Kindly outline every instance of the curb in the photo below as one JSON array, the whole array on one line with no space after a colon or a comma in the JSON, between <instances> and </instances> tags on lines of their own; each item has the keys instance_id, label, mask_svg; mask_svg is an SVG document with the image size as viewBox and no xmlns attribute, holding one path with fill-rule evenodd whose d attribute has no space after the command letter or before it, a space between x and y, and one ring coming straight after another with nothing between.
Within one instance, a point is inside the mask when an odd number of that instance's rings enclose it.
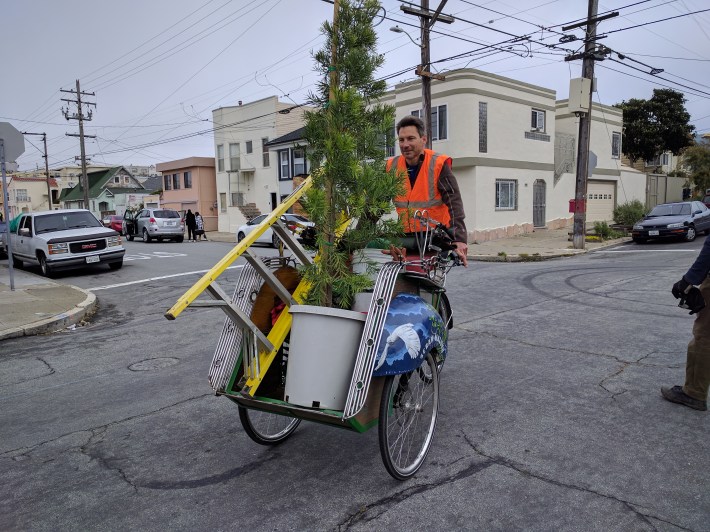
<instances>
[{"instance_id":1,"label":"curb","mask_svg":"<svg viewBox=\"0 0 710 532\"><path fill-rule=\"evenodd\" d=\"M469 255L468 258L473 261L482 262L537 262L554 259L571 257L596 251L602 249L611 248L630 244L632 241L630 237L624 237L607 242L604 242L592 249L575 250L570 248L568 251L557 253L547 253L543 254L539 253L508 254L500 255Z\"/></svg>"},{"instance_id":2,"label":"curb","mask_svg":"<svg viewBox=\"0 0 710 532\"><path fill-rule=\"evenodd\" d=\"M75 286L71 286L71 288L84 293L87 297L83 301L69 311L41 320L25 326L10 329L0 334L0 341L6 339L13 338L58 332L67 327L80 322L87 316L93 314L96 309L98 302L96 297L93 293Z\"/></svg>"}]
</instances>

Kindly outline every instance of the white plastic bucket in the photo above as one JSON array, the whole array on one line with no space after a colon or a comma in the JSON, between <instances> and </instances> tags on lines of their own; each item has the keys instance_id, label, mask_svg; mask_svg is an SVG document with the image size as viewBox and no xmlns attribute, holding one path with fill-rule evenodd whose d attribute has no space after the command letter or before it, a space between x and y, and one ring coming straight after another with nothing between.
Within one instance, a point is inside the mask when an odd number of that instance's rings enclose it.
<instances>
[{"instance_id":1,"label":"white plastic bucket","mask_svg":"<svg viewBox=\"0 0 710 532\"><path fill-rule=\"evenodd\" d=\"M382 253L382 249L372 248L366 248L353 251L352 266L353 273L368 274L372 280L375 280L379 272L381 265L392 261L392 256ZM368 269L371 271L368 273Z\"/></svg>"},{"instance_id":2,"label":"white plastic bucket","mask_svg":"<svg viewBox=\"0 0 710 532\"><path fill-rule=\"evenodd\" d=\"M292 404L309 407L342 411L344 408L366 317L363 313L333 308L302 305L293 305L289 310L293 318L290 336L290 342L285 387L285 400Z\"/></svg>"}]
</instances>

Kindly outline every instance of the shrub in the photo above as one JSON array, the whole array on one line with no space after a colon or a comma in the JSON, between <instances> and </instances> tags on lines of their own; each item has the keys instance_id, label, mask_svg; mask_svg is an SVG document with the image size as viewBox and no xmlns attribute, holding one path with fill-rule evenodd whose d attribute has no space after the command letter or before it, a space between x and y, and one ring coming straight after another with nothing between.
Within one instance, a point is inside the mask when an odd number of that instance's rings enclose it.
<instances>
[{"instance_id":1,"label":"shrub","mask_svg":"<svg viewBox=\"0 0 710 532\"><path fill-rule=\"evenodd\" d=\"M646 208L642 202L638 200L634 200L617 206L613 212L613 219L617 224L630 226L639 220L643 218L647 211Z\"/></svg>"}]
</instances>

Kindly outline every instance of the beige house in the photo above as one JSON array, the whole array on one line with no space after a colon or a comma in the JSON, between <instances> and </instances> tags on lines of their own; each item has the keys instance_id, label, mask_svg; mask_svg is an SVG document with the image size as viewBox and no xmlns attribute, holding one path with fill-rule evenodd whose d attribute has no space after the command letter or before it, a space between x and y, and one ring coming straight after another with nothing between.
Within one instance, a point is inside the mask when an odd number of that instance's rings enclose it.
<instances>
[{"instance_id":1,"label":"beige house","mask_svg":"<svg viewBox=\"0 0 710 532\"><path fill-rule=\"evenodd\" d=\"M47 182L46 177L22 177L11 175L6 177L8 197L8 212L11 219L23 212L34 212L49 210L49 200ZM55 179L49 178L49 189L52 193L53 205L54 209L60 208L58 200L59 187ZM0 193L0 212L4 212L4 204L5 193ZM2 190L2 183L0 183L0 191Z\"/></svg>"},{"instance_id":2,"label":"beige house","mask_svg":"<svg viewBox=\"0 0 710 532\"><path fill-rule=\"evenodd\" d=\"M215 172L215 159L208 157L192 157L155 165L157 170L162 173L163 189L161 207L174 209L183 213L190 209L201 214L207 231L217 230L218 224L218 213L217 192Z\"/></svg>"},{"instance_id":3,"label":"beige house","mask_svg":"<svg viewBox=\"0 0 710 532\"><path fill-rule=\"evenodd\" d=\"M267 144L269 140L278 138L299 128L304 125L303 115L305 107L279 101L277 97L273 96L253 102L213 110L217 206L218 230L233 232L255 214L269 212L279 204L282 197L293 189L292 177L279 179L279 171L282 161L274 160Z\"/></svg>"},{"instance_id":4,"label":"beige house","mask_svg":"<svg viewBox=\"0 0 710 532\"><path fill-rule=\"evenodd\" d=\"M558 101L554 90L473 69L463 69L447 73L445 81L432 82L432 112L433 150L451 155L466 211L470 242L483 241L532 231L536 228L556 228L571 225L573 216L569 212L569 200L575 197L575 161L578 118L568 112L566 100ZM645 198L645 175L622 166L617 154L612 156L614 137L612 132L621 130L621 113L612 107L594 105L592 112L591 149L597 156L598 163L590 181L590 204L593 208L587 220L611 220L611 211L617 200L617 187L622 193L621 202ZM416 81L398 85L382 100L395 106L397 121L406 115L421 113L421 84ZM615 149L620 150L620 137Z\"/></svg>"}]
</instances>

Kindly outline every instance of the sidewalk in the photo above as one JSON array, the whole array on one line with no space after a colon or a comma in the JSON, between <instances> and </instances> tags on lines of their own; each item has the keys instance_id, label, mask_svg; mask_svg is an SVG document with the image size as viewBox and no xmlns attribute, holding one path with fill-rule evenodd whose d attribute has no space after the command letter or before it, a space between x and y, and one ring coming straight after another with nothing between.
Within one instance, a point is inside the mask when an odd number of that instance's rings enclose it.
<instances>
[{"instance_id":1,"label":"sidewalk","mask_svg":"<svg viewBox=\"0 0 710 532\"><path fill-rule=\"evenodd\" d=\"M97 303L95 295L87 291L71 285L64 284L15 268L14 273L15 290L11 292L8 264L6 260L0 262L0 341L4 339L59 331L79 322L95 310ZM574 255L601 248L630 242L629 237L601 242L586 242L584 250L575 250L568 239L569 228L553 230L541 229L529 234L477 244L469 244L469 259L473 261L495 261L506 262L543 260ZM235 235L228 232L208 232L208 240L235 244Z\"/></svg>"},{"instance_id":2,"label":"sidewalk","mask_svg":"<svg viewBox=\"0 0 710 532\"><path fill-rule=\"evenodd\" d=\"M78 323L87 315L94 311L97 301L94 294L74 286L62 284L40 276L15 268L13 270L14 285L15 291L11 290L9 269L6 260L0 262L0 341L10 338L54 332Z\"/></svg>"}]
</instances>

